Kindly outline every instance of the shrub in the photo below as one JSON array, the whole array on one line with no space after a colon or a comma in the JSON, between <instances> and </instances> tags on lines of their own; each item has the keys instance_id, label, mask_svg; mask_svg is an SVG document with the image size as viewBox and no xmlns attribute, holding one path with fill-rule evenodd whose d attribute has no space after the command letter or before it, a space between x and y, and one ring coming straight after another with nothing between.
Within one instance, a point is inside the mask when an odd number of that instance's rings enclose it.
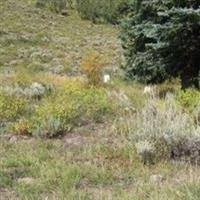
<instances>
[{"instance_id":1,"label":"shrub","mask_svg":"<svg viewBox=\"0 0 200 200\"><path fill-rule=\"evenodd\" d=\"M39 99L46 93L46 89L42 84L35 82L31 84L30 88L26 88L24 92L26 92L24 93L30 97L33 97Z\"/></svg>"},{"instance_id":2,"label":"shrub","mask_svg":"<svg viewBox=\"0 0 200 200\"><path fill-rule=\"evenodd\" d=\"M10 121L14 121L15 120L26 111L27 101L25 99L13 96L10 96L2 92L0 92L0 121L1 123Z\"/></svg>"},{"instance_id":3,"label":"shrub","mask_svg":"<svg viewBox=\"0 0 200 200\"><path fill-rule=\"evenodd\" d=\"M61 97L57 97L57 99L47 100L44 101L36 110L32 118L33 129L32 131L34 135L37 135L49 137L58 136L56 135L64 134L64 132L70 130L75 123L78 122L78 110L76 110L73 106L73 102L70 102L67 98L65 99Z\"/></svg>"},{"instance_id":4,"label":"shrub","mask_svg":"<svg viewBox=\"0 0 200 200\"><path fill-rule=\"evenodd\" d=\"M183 112L181 108L177 103L175 99L172 95L167 95L165 101L161 101L154 97L146 101L146 104L141 111L136 114L134 114L127 119L127 125L123 127L125 127L130 139L135 144L137 148L142 149L146 152L142 147L137 145L143 143L143 141L147 141L147 143L151 145L146 145L148 148L148 153L151 146L155 151L154 152L155 160L173 158L186 158L196 160L200 160L200 154L197 153L200 148L199 142L200 138L200 126L194 123L194 121L189 114ZM137 151L141 153L141 150Z\"/></svg>"},{"instance_id":5,"label":"shrub","mask_svg":"<svg viewBox=\"0 0 200 200\"><path fill-rule=\"evenodd\" d=\"M85 88L81 86L81 83L77 83L73 82L75 83L70 83L63 88L61 88L53 95L49 98L44 99L41 104L37 107L35 112L33 115L31 120L33 125L31 132L36 135L40 135L48 137L53 137L64 133L72 129L73 127L82 125L82 124L91 122L97 122L101 121L103 116L110 113L112 110L112 106L107 97L105 91L101 89L91 88Z\"/></svg>"},{"instance_id":6,"label":"shrub","mask_svg":"<svg viewBox=\"0 0 200 200\"><path fill-rule=\"evenodd\" d=\"M39 83L35 82L31 84L30 87L26 87L24 88L19 86L15 87L9 86L0 87L0 91L4 92L6 94L11 97L12 96L20 97L31 98L39 100L46 95L52 91L52 87L49 85L43 86L45 85L43 85Z\"/></svg>"},{"instance_id":7,"label":"shrub","mask_svg":"<svg viewBox=\"0 0 200 200\"><path fill-rule=\"evenodd\" d=\"M36 136L48 137L50 138L59 136L64 134L65 131L69 131L71 128L69 124L66 124L65 126L65 120L61 118L65 116L63 115L62 117L60 114L60 119L59 119L54 116L48 116L45 120L41 118L44 121L42 121L34 127L32 127L33 133ZM37 121L39 119L34 118L34 120L36 120ZM33 126L34 124L36 122L33 122Z\"/></svg>"},{"instance_id":8,"label":"shrub","mask_svg":"<svg viewBox=\"0 0 200 200\"><path fill-rule=\"evenodd\" d=\"M65 9L66 9L68 2L70 3L72 1L68 0L37 0L36 3L36 7L40 7L41 8L46 7L52 11L58 13Z\"/></svg>"},{"instance_id":9,"label":"shrub","mask_svg":"<svg viewBox=\"0 0 200 200\"><path fill-rule=\"evenodd\" d=\"M93 52L84 57L81 62L81 68L82 72L86 75L88 80L88 84L92 86L98 86L102 84L102 72L103 68L106 64L106 60L99 54L95 52Z\"/></svg>"},{"instance_id":10,"label":"shrub","mask_svg":"<svg viewBox=\"0 0 200 200\"><path fill-rule=\"evenodd\" d=\"M124 13L128 5L129 0L100 0L102 1L96 0L76 0L77 5L77 9L82 18L91 20L92 21L96 23L99 22L103 22L118 23L120 19Z\"/></svg>"},{"instance_id":11,"label":"shrub","mask_svg":"<svg viewBox=\"0 0 200 200\"><path fill-rule=\"evenodd\" d=\"M155 155L155 149L153 145L148 141L138 141L140 142L136 143L136 146L135 144L137 152L140 157L140 158L144 164L152 164L154 163Z\"/></svg>"},{"instance_id":12,"label":"shrub","mask_svg":"<svg viewBox=\"0 0 200 200\"><path fill-rule=\"evenodd\" d=\"M184 111L190 114L194 119L197 124L200 124L200 92L196 90L192 89L189 89L185 91L181 91L177 94L176 99L181 106L182 106Z\"/></svg>"},{"instance_id":13,"label":"shrub","mask_svg":"<svg viewBox=\"0 0 200 200\"><path fill-rule=\"evenodd\" d=\"M31 135L30 129L31 131L31 126L30 121L24 118L22 118L17 122L16 122L13 124L12 124L10 129L15 133L19 135Z\"/></svg>"},{"instance_id":14,"label":"shrub","mask_svg":"<svg viewBox=\"0 0 200 200\"><path fill-rule=\"evenodd\" d=\"M177 95L177 100L180 104L182 106L186 109L190 110L188 111L193 111L199 106L200 98L200 92L196 90L190 89L189 89L185 91L180 91Z\"/></svg>"},{"instance_id":15,"label":"shrub","mask_svg":"<svg viewBox=\"0 0 200 200\"><path fill-rule=\"evenodd\" d=\"M31 84L35 78L35 75L31 74L28 70L24 68L20 68L19 70L18 68L18 72L17 70L14 77L13 75L13 79L11 83L12 85L16 85L23 88L27 87L28 85L32 85Z\"/></svg>"}]
</instances>

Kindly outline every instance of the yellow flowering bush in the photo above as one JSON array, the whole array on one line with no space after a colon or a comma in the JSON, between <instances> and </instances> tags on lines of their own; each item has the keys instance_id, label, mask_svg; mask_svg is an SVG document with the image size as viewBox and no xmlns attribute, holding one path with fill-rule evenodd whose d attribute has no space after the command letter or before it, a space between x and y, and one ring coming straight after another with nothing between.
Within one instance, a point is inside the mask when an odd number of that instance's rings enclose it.
<instances>
[{"instance_id":1,"label":"yellow flowering bush","mask_svg":"<svg viewBox=\"0 0 200 200\"><path fill-rule=\"evenodd\" d=\"M199 106L200 98L200 92L197 90L191 89L189 89L185 91L180 91L177 96L177 100L184 108L189 110L191 112Z\"/></svg>"},{"instance_id":2,"label":"yellow flowering bush","mask_svg":"<svg viewBox=\"0 0 200 200\"><path fill-rule=\"evenodd\" d=\"M31 128L31 124L30 121L24 118L21 119L17 122L12 125L12 131L14 131L14 133L21 135L31 135L31 130L30 132Z\"/></svg>"},{"instance_id":3,"label":"yellow flowering bush","mask_svg":"<svg viewBox=\"0 0 200 200\"><path fill-rule=\"evenodd\" d=\"M112 105L107 96L105 90L98 88L87 88L83 87L80 83L70 82L72 83L68 84L61 88L56 92L49 98L44 99L41 104L36 109L33 115L31 120L33 125L32 130L33 134L45 136L52 137L63 134L65 132L76 126L79 126L85 123L94 122L100 121L104 115L111 113L112 109Z\"/></svg>"},{"instance_id":4,"label":"yellow flowering bush","mask_svg":"<svg viewBox=\"0 0 200 200\"><path fill-rule=\"evenodd\" d=\"M26 108L27 102L25 99L13 96L10 96L5 94L1 92L0 93L0 121L3 122L8 121L12 121L16 119L18 117L25 112Z\"/></svg>"}]
</instances>

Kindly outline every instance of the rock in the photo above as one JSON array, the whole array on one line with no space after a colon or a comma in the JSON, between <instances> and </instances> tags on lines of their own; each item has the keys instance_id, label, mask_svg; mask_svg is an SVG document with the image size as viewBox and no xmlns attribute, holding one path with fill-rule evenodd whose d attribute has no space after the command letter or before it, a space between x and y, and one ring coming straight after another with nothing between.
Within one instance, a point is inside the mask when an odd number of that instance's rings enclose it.
<instances>
[{"instance_id":1,"label":"rock","mask_svg":"<svg viewBox=\"0 0 200 200\"><path fill-rule=\"evenodd\" d=\"M152 86L145 86L143 93L144 94L153 95L155 91L155 88Z\"/></svg>"},{"instance_id":2,"label":"rock","mask_svg":"<svg viewBox=\"0 0 200 200\"><path fill-rule=\"evenodd\" d=\"M18 64L18 60L13 60L11 61L10 61L9 65L13 66L14 65Z\"/></svg>"},{"instance_id":3,"label":"rock","mask_svg":"<svg viewBox=\"0 0 200 200\"><path fill-rule=\"evenodd\" d=\"M69 16L69 14L67 10L66 9L61 11L61 15L65 16Z\"/></svg>"},{"instance_id":4,"label":"rock","mask_svg":"<svg viewBox=\"0 0 200 200\"><path fill-rule=\"evenodd\" d=\"M9 142L14 143L16 143L18 139L18 137L14 135L15 136L11 136L9 140Z\"/></svg>"},{"instance_id":5,"label":"rock","mask_svg":"<svg viewBox=\"0 0 200 200\"><path fill-rule=\"evenodd\" d=\"M105 74L103 78L104 83L106 83L110 82L111 78L109 74Z\"/></svg>"},{"instance_id":6,"label":"rock","mask_svg":"<svg viewBox=\"0 0 200 200\"><path fill-rule=\"evenodd\" d=\"M22 177L24 178L19 178L18 181L18 183L27 184L27 185L32 184L34 183L34 179L31 177Z\"/></svg>"},{"instance_id":7,"label":"rock","mask_svg":"<svg viewBox=\"0 0 200 200\"><path fill-rule=\"evenodd\" d=\"M156 175L151 175L150 178L150 182L153 183L157 184L161 183L164 179L164 177L163 176L159 174L154 174Z\"/></svg>"},{"instance_id":8,"label":"rock","mask_svg":"<svg viewBox=\"0 0 200 200\"><path fill-rule=\"evenodd\" d=\"M65 141L65 145L68 146L79 146L83 144L84 142L84 141L83 137L79 136L74 136L76 137L71 137L66 139Z\"/></svg>"}]
</instances>

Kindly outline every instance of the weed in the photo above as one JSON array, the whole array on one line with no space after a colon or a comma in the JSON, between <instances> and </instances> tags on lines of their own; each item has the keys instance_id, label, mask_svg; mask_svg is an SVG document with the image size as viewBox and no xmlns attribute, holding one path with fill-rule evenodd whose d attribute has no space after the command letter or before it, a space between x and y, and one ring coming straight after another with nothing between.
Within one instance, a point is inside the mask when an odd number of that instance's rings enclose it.
<instances>
[{"instance_id":1,"label":"weed","mask_svg":"<svg viewBox=\"0 0 200 200\"><path fill-rule=\"evenodd\" d=\"M88 80L88 84L92 86L98 86L102 84L103 80L101 79L103 79L102 75L103 77L102 71L106 64L106 62L105 58L96 52L94 52L89 54L82 59L81 66L82 72L86 75Z\"/></svg>"}]
</instances>

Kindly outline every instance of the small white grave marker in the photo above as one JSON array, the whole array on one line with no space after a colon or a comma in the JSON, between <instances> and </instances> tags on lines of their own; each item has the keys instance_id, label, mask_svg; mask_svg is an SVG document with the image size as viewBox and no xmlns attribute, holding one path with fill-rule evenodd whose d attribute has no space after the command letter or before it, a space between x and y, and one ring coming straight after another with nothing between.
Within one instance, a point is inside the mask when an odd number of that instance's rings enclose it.
<instances>
[{"instance_id":1,"label":"small white grave marker","mask_svg":"<svg viewBox=\"0 0 200 200\"><path fill-rule=\"evenodd\" d=\"M106 83L108 83L109 82L111 78L109 74L105 74L103 78L103 82Z\"/></svg>"},{"instance_id":2,"label":"small white grave marker","mask_svg":"<svg viewBox=\"0 0 200 200\"><path fill-rule=\"evenodd\" d=\"M153 90L151 86L145 86L144 91L143 93L146 94L150 94L152 91Z\"/></svg>"}]
</instances>

